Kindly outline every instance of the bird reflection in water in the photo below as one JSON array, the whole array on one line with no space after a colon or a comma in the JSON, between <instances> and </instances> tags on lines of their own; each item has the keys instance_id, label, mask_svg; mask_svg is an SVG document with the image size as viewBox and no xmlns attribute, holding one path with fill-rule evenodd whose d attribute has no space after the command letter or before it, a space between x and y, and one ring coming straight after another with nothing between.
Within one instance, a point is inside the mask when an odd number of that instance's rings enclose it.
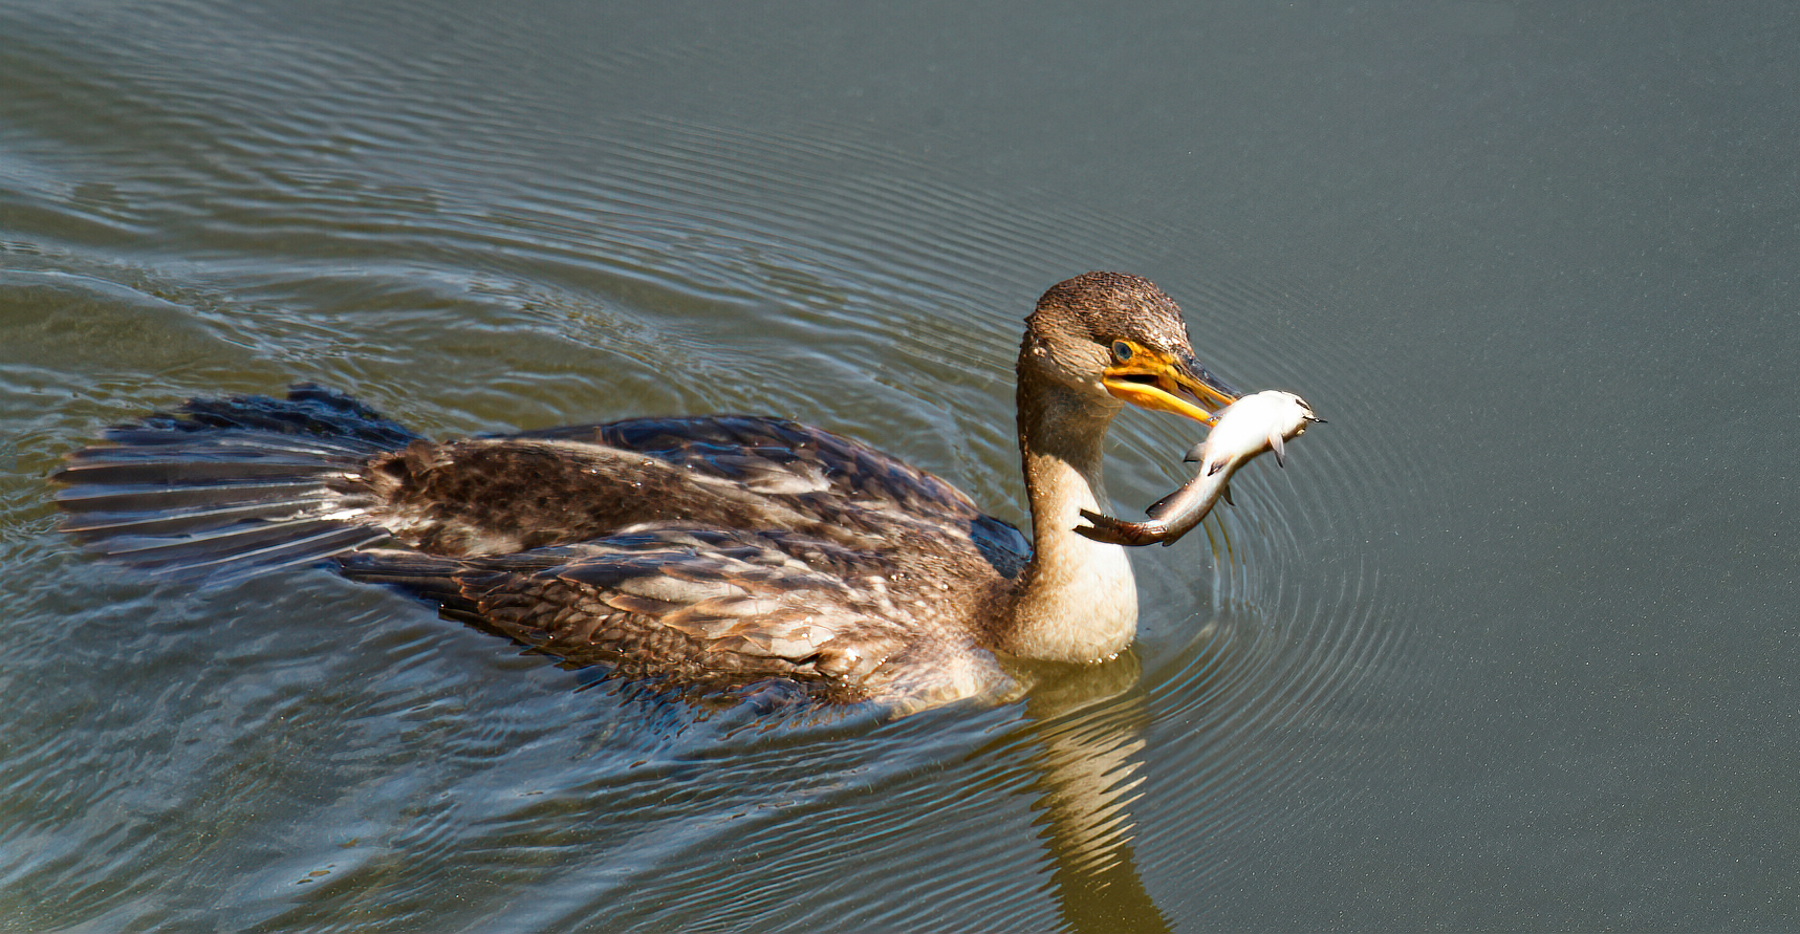
<instances>
[{"instance_id":1,"label":"bird reflection in water","mask_svg":"<svg viewBox=\"0 0 1800 934\"><path fill-rule=\"evenodd\" d=\"M1054 865L1051 881L1064 924L1076 932L1165 932L1168 925L1139 877L1132 844L1136 825L1129 807L1144 779L1139 773L1149 717L1138 654L1130 650L1111 661L1039 685L1026 700L1029 733L1036 749L1033 761L1041 827Z\"/></svg>"}]
</instances>

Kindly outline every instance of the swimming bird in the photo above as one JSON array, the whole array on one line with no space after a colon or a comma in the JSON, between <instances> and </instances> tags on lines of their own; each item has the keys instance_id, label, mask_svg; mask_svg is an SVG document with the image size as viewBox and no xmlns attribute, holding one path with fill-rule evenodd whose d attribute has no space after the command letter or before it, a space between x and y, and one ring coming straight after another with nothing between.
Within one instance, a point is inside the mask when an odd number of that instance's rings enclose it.
<instances>
[{"instance_id":1,"label":"swimming bird","mask_svg":"<svg viewBox=\"0 0 1800 934\"><path fill-rule=\"evenodd\" d=\"M1221 497L1230 502L1229 483L1237 470L1259 455L1272 450L1279 466L1285 466L1284 442L1303 434L1309 424L1324 423L1305 400L1292 393L1272 390L1246 395L1216 415L1215 422L1206 439L1193 447L1183 460L1201 465L1193 478L1172 493L1158 500L1147 510L1148 522L1128 522L1084 509L1080 515L1093 524L1075 529L1079 534L1096 541L1137 546L1160 542L1167 547L1198 526Z\"/></svg>"},{"instance_id":2,"label":"swimming bird","mask_svg":"<svg viewBox=\"0 0 1800 934\"><path fill-rule=\"evenodd\" d=\"M1141 276L1095 271L1051 286L1028 317L1016 368L1018 437L1032 520L1030 537L979 510L952 485L857 441L780 418L751 416L655 417L443 441L429 441L342 393L303 383L281 400L263 396L206 397L110 430L101 444L71 453L56 476L65 529L113 561L184 579L223 580L328 560L351 579L393 585L438 604L443 613L577 666L597 664L664 689L703 695L786 685L826 703L874 702L898 713L1009 690L1008 658L1086 664L1115 656L1135 638L1136 588L1124 549L1075 534L1079 515L1107 501L1101 464L1107 426L1127 404L1206 422L1241 395L1197 363L1179 307Z\"/></svg>"}]
</instances>

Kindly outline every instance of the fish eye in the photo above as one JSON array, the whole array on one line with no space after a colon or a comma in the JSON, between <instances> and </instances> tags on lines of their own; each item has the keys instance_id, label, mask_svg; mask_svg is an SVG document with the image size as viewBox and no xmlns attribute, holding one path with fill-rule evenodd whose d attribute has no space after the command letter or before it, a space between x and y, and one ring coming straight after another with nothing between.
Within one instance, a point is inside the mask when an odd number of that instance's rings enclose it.
<instances>
[{"instance_id":1,"label":"fish eye","mask_svg":"<svg viewBox=\"0 0 1800 934\"><path fill-rule=\"evenodd\" d=\"M1121 363L1128 362L1132 357L1134 353L1132 346L1127 342L1120 340L1112 343L1111 350L1116 360Z\"/></svg>"}]
</instances>

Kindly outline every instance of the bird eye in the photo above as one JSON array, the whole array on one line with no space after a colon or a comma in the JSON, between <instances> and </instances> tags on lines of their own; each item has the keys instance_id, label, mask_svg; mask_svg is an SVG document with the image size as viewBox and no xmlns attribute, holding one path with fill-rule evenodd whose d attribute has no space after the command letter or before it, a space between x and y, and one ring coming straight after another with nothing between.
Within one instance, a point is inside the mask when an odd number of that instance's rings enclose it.
<instances>
[{"instance_id":1,"label":"bird eye","mask_svg":"<svg viewBox=\"0 0 1800 934\"><path fill-rule=\"evenodd\" d=\"M1130 344L1124 341L1115 341L1112 345L1111 349L1117 361L1122 362L1127 362L1133 357L1133 349Z\"/></svg>"}]
</instances>

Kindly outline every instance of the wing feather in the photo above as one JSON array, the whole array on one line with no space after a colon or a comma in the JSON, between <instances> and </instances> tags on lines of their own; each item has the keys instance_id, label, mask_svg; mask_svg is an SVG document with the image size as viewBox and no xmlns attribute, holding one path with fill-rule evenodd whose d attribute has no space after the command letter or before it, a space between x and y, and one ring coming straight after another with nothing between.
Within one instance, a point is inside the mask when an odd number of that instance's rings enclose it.
<instances>
[{"instance_id":1,"label":"wing feather","mask_svg":"<svg viewBox=\"0 0 1800 934\"><path fill-rule=\"evenodd\" d=\"M852 439L783 419L748 416L707 416L678 418L638 418L598 425L566 427L526 433L517 437L585 441L655 457L703 475L738 482L755 492L813 510L859 504L864 509L893 510L930 518L968 522L981 515L970 499L948 482Z\"/></svg>"},{"instance_id":2,"label":"wing feather","mask_svg":"<svg viewBox=\"0 0 1800 934\"><path fill-rule=\"evenodd\" d=\"M346 556L340 562L352 578L397 583L438 600L448 614L478 623L529 646L577 664L607 663L628 676L670 673L670 660L678 660L670 682L713 689L778 674L852 689L909 641L905 627L883 615L880 597L796 556L833 556L841 566L866 565L872 556L847 553L834 544L786 535L670 527L597 541L506 556L435 557L409 552L374 550Z\"/></svg>"}]
</instances>

